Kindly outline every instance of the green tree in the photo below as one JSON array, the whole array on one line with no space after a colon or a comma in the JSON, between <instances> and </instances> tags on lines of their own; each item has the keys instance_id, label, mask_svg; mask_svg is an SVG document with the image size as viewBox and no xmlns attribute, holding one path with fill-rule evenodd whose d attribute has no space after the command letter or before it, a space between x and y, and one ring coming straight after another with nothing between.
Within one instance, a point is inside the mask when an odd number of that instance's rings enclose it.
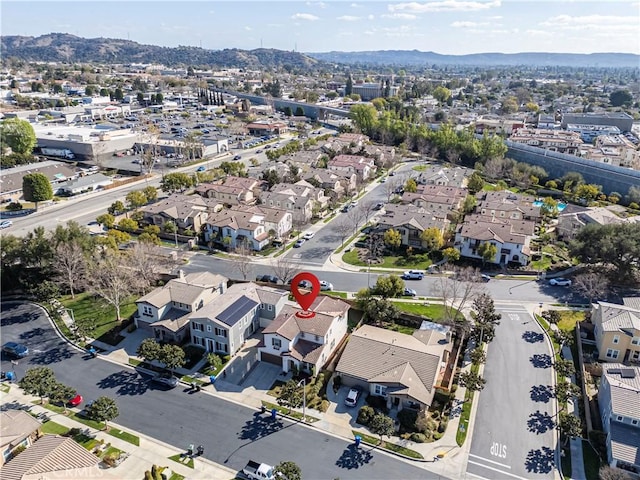
<instances>
[{"instance_id":1,"label":"green tree","mask_svg":"<svg viewBox=\"0 0 640 480\"><path fill-rule=\"evenodd\" d=\"M118 407L116 401L106 396L99 396L87 409L87 417L98 422L105 422L105 430L108 430L108 422L118 417L119 413Z\"/></svg>"},{"instance_id":2,"label":"green tree","mask_svg":"<svg viewBox=\"0 0 640 480\"><path fill-rule=\"evenodd\" d=\"M484 350L481 346L478 346L470 352L470 357L473 363L478 365L484 363L486 360L486 354Z\"/></svg>"},{"instance_id":3,"label":"green tree","mask_svg":"<svg viewBox=\"0 0 640 480\"><path fill-rule=\"evenodd\" d=\"M497 254L497 247L495 244L488 242L484 242L479 245L477 249L477 253L481 256L483 263L492 262L495 258Z\"/></svg>"},{"instance_id":4,"label":"green tree","mask_svg":"<svg viewBox=\"0 0 640 480\"><path fill-rule=\"evenodd\" d=\"M601 190L601 186L592 184L582 184L576 186L574 194L579 199L583 199L588 202L595 200L600 194Z\"/></svg>"},{"instance_id":5,"label":"green tree","mask_svg":"<svg viewBox=\"0 0 640 480\"><path fill-rule=\"evenodd\" d=\"M430 252L438 250L442 247L444 243L444 239L441 230L437 227L429 227L421 232L420 237L423 246L426 250Z\"/></svg>"},{"instance_id":6,"label":"green tree","mask_svg":"<svg viewBox=\"0 0 640 480\"><path fill-rule=\"evenodd\" d=\"M56 382L49 394L49 399L53 402L62 404L65 412L67 412L67 406L69 399L73 398L76 394L76 390L73 388L65 385L61 383Z\"/></svg>"},{"instance_id":7,"label":"green tree","mask_svg":"<svg viewBox=\"0 0 640 480\"><path fill-rule=\"evenodd\" d=\"M147 198L145 194L142 190L134 190L136 191L131 191L127 193L126 198L129 208L134 209L141 207L147 203Z\"/></svg>"},{"instance_id":8,"label":"green tree","mask_svg":"<svg viewBox=\"0 0 640 480\"><path fill-rule=\"evenodd\" d=\"M118 228L126 232L133 232L137 230L139 226L137 222L134 220L130 218L122 218L118 223Z\"/></svg>"},{"instance_id":9,"label":"green tree","mask_svg":"<svg viewBox=\"0 0 640 480\"><path fill-rule=\"evenodd\" d=\"M432 96L441 104L446 102L451 96L451 92L452 91L447 88L442 86L437 86L432 93Z\"/></svg>"},{"instance_id":10,"label":"green tree","mask_svg":"<svg viewBox=\"0 0 640 480\"><path fill-rule=\"evenodd\" d=\"M349 115L350 118L358 129L364 134L371 137L374 136L377 123L377 119L378 113L374 106L369 104L363 104L359 105L354 105L351 109Z\"/></svg>"},{"instance_id":11,"label":"green tree","mask_svg":"<svg viewBox=\"0 0 640 480\"><path fill-rule=\"evenodd\" d=\"M274 476L277 478L282 478L288 480L302 480L302 474L301 469L296 463L289 461L280 462L280 463L274 467Z\"/></svg>"},{"instance_id":12,"label":"green tree","mask_svg":"<svg viewBox=\"0 0 640 480\"><path fill-rule=\"evenodd\" d=\"M19 386L23 389L25 393L39 396L41 403L43 403L43 399L49 395L54 389L57 383L53 370L48 367L35 367L27 370L23 378L19 382Z\"/></svg>"},{"instance_id":13,"label":"green tree","mask_svg":"<svg viewBox=\"0 0 640 480\"><path fill-rule=\"evenodd\" d=\"M581 394L580 393L580 388L576 385L570 382L563 381L559 381L554 387L554 393L557 400L560 404L564 404L571 398L579 398Z\"/></svg>"},{"instance_id":14,"label":"green tree","mask_svg":"<svg viewBox=\"0 0 640 480\"><path fill-rule=\"evenodd\" d=\"M417 191L417 183L415 179L411 178L409 178L406 182L404 186L404 191L410 193L416 193Z\"/></svg>"},{"instance_id":15,"label":"green tree","mask_svg":"<svg viewBox=\"0 0 640 480\"><path fill-rule=\"evenodd\" d=\"M477 373L470 371L466 371L461 373L459 377L459 384L464 387L471 391L479 391L483 389L487 381Z\"/></svg>"},{"instance_id":16,"label":"green tree","mask_svg":"<svg viewBox=\"0 0 640 480\"><path fill-rule=\"evenodd\" d=\"M472 336L478 345L484 342L490 343L494 338L495 334L495 328L500 324L501 314L496 312L493 300L488 294L484 294L477 295L473 302L473 309L475 322L472 331Z\"/></svg>"},{"instance_id":17,"label":"green tree","mask_svg":"<svg viewBox=\"0 0 640 480\"><path fill-rule=\"evenodd\" d=\"M189 188L193 185L193 179L186 173L177 172L175 173L171 173L164 175L161 181L161 188L164 192L168 192L183 191Z\"/></svg>"},{"instance_id":18,"label":"green tree","mask_svg":"<svg viewBox=\"0 0 640 480\"><path fill-rule=\"evenodd\" d=\"M348 96L352 94L353 84L353 80L351 76L352 75L349 75L346 81L345 90L345 96Z\"/></svg>"},{"instance_id":19,"label":"green tree","mask_svg":"<svg viewBox=\"0 0 640 480\"><path fill-rule=\"evenodd\" d=\"M107 210L109 214L116 216L120 215L125 212L126 212L126 208L123 202L119 200L117 200L110 205Z\"/></svg>"},{"instance_id":20,"label":"green tree","mask_svg":"<svg viewBox=\"0 0 640 480\"><path fill-rule=\"evenodd\" d=\"M379 276L373 289L373 293L384 298L389 298L398 297L403 294L405 286L404 282L398 275L391 275L387 276Z\"/></svg>"},{"instance_id":21,"label":"green tree","mask_svg":"<svg viewBox=\"0 0 640 480\"><path fill-rule=\"evenodd\" d=\"M140 343L136 352L137 356L143 359L144 361L149 362L160 359L161 348L160 344L153 338L146 338Z\"/></svg>"},{"instance_id":22,"label":"green tree","mask_svg":"<svg viewBox=\"0 0 640 480\"><path fill-rule=\"evenodd\" d=\"M483 189L484 185L484 180L478 172L475 172L469 177L467 187L471 195L474 195Z\"/></svg>"},{"instance_id":23,"label":"green tree","mask_svg":"<svg viewBox=\"0 0 640 480\"><path fill-rule=\"evenodd\" d=\"M51 200L53 197L53 190L50 182L46 175L39 173L28 173L23 178L22 186L24 199L27 201L34 202L37 210L39 202Z\"/></svg>"},{"instance_id":24,"label":"green tree","mask_svg":"<svg viewBox=\"0 0 640 480\"><path fill-rule=\"evenodd\" d=\"M542 204L540 208L541 210L541 214L546 217L550 217L553 218L557 216L558 212L558 202L551 197L545 197Z\"/></svg>"},{"instance_id":25,"label":"green tree","mask_svg":"<svg viewBox=\"0 0 640 480\"><path fill-rule=\"evenodd\" d=\"M112 215L108 213L104 214L102 214L97 217L96 218L97 223L107 228L113 228L113 227L115 223L115 217Z\"/></svg>"},{"instance_id":26,"label":"green tree","mask_svg":"<svg viewBox=\"0 0 640 480\"><path fill-rule=\"evenodd\" d=\"M560 377L570 377L576 373L575 367L573 361L561 359L554 363L554 367L556 371Z\"/></svg>"},{"instance_id":27,"label":"green tree","mask_svg":"<svg viewBox=\"0 0 640 480\"><path fill-rule=\"evenodd\" d=\"M559 415L559 421L557 427L558 429L565 438L580 437L582 433L582 426L580 418L573 415L562 410Z\"/></svg>"},{"instance_id":28,"label":"green tree","mask_svg":"<svg viewBox=\"0 0 640 480\"><path fill-rule=\"evenodd\" d=\"M12 153L30 155L36 145L37 141L34 129L28 121L15 117L4 120L0 125L0 147L4 153L5 146L11 148Z\"/></svg>"},{"instance_id":29,"label":"green tree","mask_svg":"<svg viewBox=\"0 0 640 480\"><path fill-rule=\"evenodd\" d=\"M382 413L377 413L371 420L368 425L369 430L380 437L380 443L382 443L382 438L384 435L389 436L393 435L395 431L395 424L393 419Z\"/></svg>"},{"instance_id":30,"label":"green tree","mask_svg":"<svg viewBox=\"0 0 640 480\"><path fill-rule=\"evenodd\" d=\"M616 90L610 94L609 99L611 106L616 107L626 106L630 106L633 101L633 97L631 93L627 90Z\"/></svg>"},{"instance_id":31,"label":"green tree","mask_svg":"<svg viewBox=\"0 0 640 480\"><path fill-rule=\"evenodd\" d=\"M218 355L214 353L209 353L207 356L207 363L209 364L210 368L216 371L220 371L218 370L223 366L223 362L219 355Z\"/></svg>"},{"instance_id":32,"label":"green tree","mask_svg":"<svg viewBox=\"0 0 640 480\"><path fill-rule=\"evenodd\" d=\"M452 247L445 248L442 253L444 257L449 263L458 261L460 258L460 253L456 248Z\"/></svg>"},{"instance_id":33,"label":"green tree","mask_svg":"<svg viewBox=\"0 0 640 480\"><path fill-rule=\"evenodd\" d=\"M277 399L277 403L281 406L285 406L289 408L290 413L292 408L296 408L302 405L303 401L302 392L300 388L295 380L291 379L283 386Z\"/></svg>"},{"instance_id":34,"label":"green tree","mask_svg":"<svg viewBox=\"0 0 640 480\"><path fill-rule=\"evenodd\" d=\"M146 186L142 191L144 194L146 198L146 203L151 203L156 201L158 197L158 190L156 187L152 186Z\"/></svg>"},{"instance_id":35,"label":"green tree","mask_svg":"<svg viewBox=\"0 0 640 480\"><path fill-rule=\"evenodd\" d=\"M186 358L184 350L180 346L176 345L166 344L161 348L158 360L165 365L165 367L171 371L177 368L184 366L186 362Z\"/></svg>"},{"instance_id":36,"label":"green tree","mask_svg":"<svg viewBox=\"0 0 640 480\"><path fill-rule=\"evenodd\" d=\"M402 235L396 230L392 228L385 231L383 235L383 240L386 245L394 249L399 248L402 242Z\"/></svg>"}]
</instances>

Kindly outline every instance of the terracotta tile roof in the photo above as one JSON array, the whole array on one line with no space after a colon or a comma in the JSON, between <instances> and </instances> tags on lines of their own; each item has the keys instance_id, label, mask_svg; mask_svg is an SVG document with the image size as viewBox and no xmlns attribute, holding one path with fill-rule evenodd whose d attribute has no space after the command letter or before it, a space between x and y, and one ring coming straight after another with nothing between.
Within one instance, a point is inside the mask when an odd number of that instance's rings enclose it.
<instances>
[{"instance_id":1,"label":"terracotta tile roof","mask_svg":"<svg viewBox=\"0 0 640 480\"><path fill-rule=\"evenodd\" d=\"M15 446L23 440L41 427L40 422L26 412L19 410L10 410L0 413L0 446L3 449L10 445Z\"/></svg>"},{"instance_id":2,"label":"terracotta tile roof","mask_svg":"<svg viewBox=\"0 0 640 480\"><path fill-rule=\"evenodd\" d=\"M79 478L85 480L104 478L104 473L98 469L99 458L77 443L72 438L50 435L46 435L6 464L0 470L0 477L4 480L21 480L25 478L38 479L47 477L64 479Z\"/></svg>"}]
</instances>

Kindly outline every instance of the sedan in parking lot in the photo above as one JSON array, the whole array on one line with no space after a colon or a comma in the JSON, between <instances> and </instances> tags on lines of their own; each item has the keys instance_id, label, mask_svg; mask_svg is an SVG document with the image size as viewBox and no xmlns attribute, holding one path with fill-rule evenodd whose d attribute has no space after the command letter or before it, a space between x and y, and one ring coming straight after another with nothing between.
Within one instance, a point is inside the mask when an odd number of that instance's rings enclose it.
<instances>
[{"instance_id":1,"label":"sedan in parking lot","mask_svg":"<svg viewBox=\"0 0 640 480\"><path fill-rule=\"evenodd\" d=\"M206 171L206 167L205 166L202 166L198 167L196 171L198 172L202 172Z\"/></svg>"},{"instance_id":2,"label":"sedan in parking lot","mask_svg":"<svg viewBox=\"0 0 640 480\"><path fill-rule=\"evenodd\" d=\"M570 279L564 278L554 278L549 281L549 285L556 286L570 286L572 285L572 281Z\"/></svg>"}]
</instances>

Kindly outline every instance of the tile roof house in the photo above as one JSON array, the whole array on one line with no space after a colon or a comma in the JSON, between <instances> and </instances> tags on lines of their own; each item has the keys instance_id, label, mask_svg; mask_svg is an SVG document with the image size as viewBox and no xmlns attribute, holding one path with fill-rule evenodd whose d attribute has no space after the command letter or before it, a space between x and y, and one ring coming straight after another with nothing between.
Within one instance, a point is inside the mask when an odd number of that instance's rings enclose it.
<instances>
[{"instance_id":1,"label":"tile roof house","mask_svg":"<svg viewBox=\"0 0 640 480\"><path fill-rule=\"evenodd\" d=\"M420 172L416 180L418 184L429 185L431 184L465 188L468 182L468 178L473 172L473 170L462 167L442 167L438 165L433 165L428 167L425 171Z\"/></svg>"},{"instance_id":2,"label":"tile roof house","mask_svg":"<svg viewBox=\"0 0 640 480\"><path fill-rule=\"evenodd\" d=\"M225 205L250 205L256 202L255 192L251 189L233 183L229 184L215 183L205 183L200 185L195 189L195 193L203 197L216 200Z\"/></svg>"},{"instance_id":3,"label":"tile roof house","mask_svg":"<svg viewBox=\"0 0 640 480\"><path fill-rule=\"evenodd\" d=\"M458 187L453 187L442 185L431 184L427 185L419 185L416 193L404 192L401 199L402 203L409 203L422 208L428 211L435 212L444 213L450 220L454 220L454 218L460 210L467 195L468 190Z\"/></svg>"},{"instance_id":4,"label":"tile roof house","mask_svg":"<svg viewBox=\"0 0 640 480\"><path fill-rule=\"evenodd\" d=\"M202 226L208 215L208 205L202 198L196 195L187 195L175 193L168 197L157 202L143 207L140 210L143 214L142 224L162 226L168 221L174 222L180 232L190 228L193 232L200 232Z\"/></svg>"},{"instance_id":5,"label":"tile roof house","mask_svg":"<svg viewBox=\"0 0 640 480\"><path fill-rule=\"evenodd\" d=\"M266 362L276 364L285 372L296 370L306 372L314 375L319 372L332 356L347 333L347 318L350 307L348 303L338 299L326 296L320 296L313 303L310 308L316 315L311 318L300 318L295 315L300 309L292 305L286 305L277 317L262 331L263 339L259 346L259 360Z\"/></svg>"},{"instance_id":6,"label":"tile roof house","mask_svg":"<svg viewBox=\"0 0 640 480\"><path fill-rule=\"evenodd\" d=\"M558 223L556 229L559 238L569 240L574 239L579 232L583 228L587 225L594 223L600 225L622 224L631 221L635 221L628 218L620 217L615 212L608 208L604 207L587 207L581 210L558 214Z\"/></svg>"},{"instance_id":7,"label":"tile roof house","mask_svg":"<svg viewBox=\"0 0 640 480\"><path fill-rule=\"evenodd\" d=\"M447 208L441 208L439 212L430 211L426 209L411 205L393 204L388 204L385 208L385 213L378 218L377 230L385 231L391 229L397 230L402 235L402 245L422 248L422 241L420 237L423 231L429 228L435 227L444 233L450 222L447 218L449 211Z\"/></svg>"},{"instance_id":8,"label":"tile roof house","mask_svg":"<svg viewBox=\"0 0 640 480\"><path fill-rule=\"evenodd\" d=\"M509 191L495 191L493 192L480 192L478 195L479 200L476 206L475 211L483 215L516 220L531 220L539 223L542 217L540 206L533 205L535 197L519 195Z\"/></svg>"},{"instance_id":9,"label":"tile roof house","mask_svg":"<svg viewBox=\"0 0 640 480\"><path fill-rule=\"evenodd\" d=\"M185 274L180 270L178 278L173 279L135 301L138 309L135 318L136 327L153 331L156 338L161 341L180 342L189 334L189 315L215 300L226 291L228 279L220 275L207 272L197 272Z\"/></svg>"},{"instance_id":10,"label":"tile roof house","mask_svg":"<svg viewBox=\"0 0 640 480\"><path fill-rule=\"evenodd\" d=\"M640 476L640 366L627 366L617 363L604 365L598 395L598 402L602 421L603 429L607 434L606 442L607 450L607 461L610 466Z\"/></svg>"},{"instance_id":11,"label":"tile roof house","mask_svg":"<svg viewBox=\"0 0 640 480\"><path fill-rule=\"evenodd\" d=\"M594 333L599 355L598 360L606 362L640 362L640 297L628 297L623 299L623 305L600 301L592 304L591 320L594 325Z\"/></svg>"},{"instance_id":12,"label":"tile roof house","mask_svg":"<svg viewBox=\"0 0 640 480\"><path fill-rule=\"evenodd\" d=\"M374 176L377 170L374 159L358 155L349 155L341 154L335 156L333 159L327 162L327 168L332 171L339 172L356 173L360 179L365 180Z\"/></svg>"},{"instance_id":13,"label":"tile roof house","mask_svg":"<svg viewBox=\"0 0 640 480\"><path fill-rule=\"evenodd\" d=\"M308 181L315 181L325 190L325 194L329 194L328 196L333 196L340 197L344 195L348 192L355 191L357 184L357 176L354 174L341 175L323 168L312 168L305 174L304 179Z\"/></svg>"},{"instance_id":14,"label":"tile roof house","mask_svg":"<svg viewBox=\"0 0 640 480\"><path fill-rule=\"evenodd\" d=\"M353 332L336 367L336 374L341 376L343 385L361 387L371 395L380 396L386 399L388 408L428 408L432 403L436 387L444 372L452 347L451 335L448 327L426 321L422 328L409 335L380 328L369 325L365 325Z\"/></svg>"},{"instance_id":15,"label":"tile roof house","mask_svg":"<svg viewBox=\"0 0 640 480\"><path fill-rule=\"evenodd\" d=\"M41 430L42 424L32 416L21 410L8 410L0 413L0 448L2 451L2 457L0 460L0 466L7 462L11 457L16 448L20 446L29 447L42 435Z\"/></svg>"},{"instance_id":16,"label":"tile roof house","mask_svg":"<svg viewBox=\"0 0 640 480\"><path fill-rule=\"evenodd\" d=\"M288 292L278 289L249 282L232 284L223 295L189 316L192 343L203 347L208 351L233 356L250 336L259 328L269 324L284 307L288 296Z\"/></svg>"},{"instance_id":17,"label":"tile roof house","mask_svg":"<svg viewBox=\"0 0 640 480\"><path fill-rule=\"evenodd\" d=\"M496 256L487 263L503 264L512 263L524 266L529 263L531 254L530 243L532 236L530 232L531 222L525 221L507 221L493 218L487 219L476 214L459 226L455 234L454 247L458 249L462 256L478 259L482 258L478 252L478 247L485 242L493 243L497 248Z\"/></svg>"},{"instance_id":18,"label":"tile roof house","mask_svg":"<svg viewBox=\"0 0 640 480\"><path fill-rule=\"evenodd\" d=\"M99 458L69 437L64 437L56 435L45 435L28 448L0 468L0 477L4 480L32 480L48 478L66 480L79 479L88 480L104 478L104 473L99 467Z\"/></svg>"}]
</instances>

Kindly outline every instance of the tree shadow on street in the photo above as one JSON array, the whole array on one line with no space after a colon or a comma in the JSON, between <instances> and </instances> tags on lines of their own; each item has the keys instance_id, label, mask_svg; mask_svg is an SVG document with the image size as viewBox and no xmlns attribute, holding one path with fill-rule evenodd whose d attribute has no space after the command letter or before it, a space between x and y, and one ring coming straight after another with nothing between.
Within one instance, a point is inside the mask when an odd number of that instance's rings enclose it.
<instances>
[{"instance_id":1,"label":"tree shadow on street","mask_svg":"<svg viewBox=\"0 0 640 480\"><path fill-rule=\"evenodd\" d=\"M365 450L352 443L344 450L339 458L336 462L336 464L339 468L348 469L346 470L356 469L369 463L374 458L370 450Z\"/></svg>"},{"instance_id":2,"label":"tree shadow on street","mask_svg":"<svg viewBox=\"0 0 640 480\"><path fill-rule=\"evenodd\" d=\"M525 467L528 472L543 474L551 472L554 466L554 451L548 447L541 447L540 449L528 451Z\"/></svg>"},{"instance_id":3,"label":"tree shadow on street","mask_svg":"<svg viewBox=\"0 0 640 480\"><path fill-rule=\"evenodd\" d=\"M549 401L554 395L552 387L548 385L535 385L531 387L530 396L531 400L537 402L548 403Z\"/></svg>"},{"instance_id":4,"label":"tree shadow on street","mask_svg":"<svg viewBox=\"0 0 640 480\"><path fill-rule=\"evenodd\" d=\"M39 327L34 328L34 329L24 332L20 334L20 339L23 340L27 340L36 337L41 336L47 331Z\"/></svg>"},{"instance_id":5,"label":"tree shadow on street","mask_svg":"<svg viewBox=\"0 0 640 480\"><path fill-rule=\"evenodd\" d=\"M546 354L535 354L530 357L530 361L535 368L550 368L552 365L552 360L550 355Z\"/></svg>"},{"instance_id":6,"label":"tree shadow on street","mask_svg":"<svg viewBox=\"0 0 640 480\"><path fill-rule=\"evenodd\" d=\"M549 413L537 411L531 414L527 423L529 431L533 433L540 434L544 433L549 430L553 429L555 427L555 423L552 417L547 414Z\"/></svg>"},{"instance_id":7,"label":"tree shadow on street","mask_svg":"<svg viewBox=\"0 0 640 480\"><path fill-rule=\"evenodd\" d=\"M30 364L47 365L72 358L77 352L69 347L66 343L60 342L59 346L51 348L46 351L37 353L30 358L29 362Z\"/></svg>"},{"instance_id":8,"label":"tree shadow on street","mask_svg":"<svg viewBox=\"0 0 640 480\"><path fill-rule=\"evenodd\" d=\"M97 384L101 389L109 388L118 390L115 391L120 395L140 395L145 393L148 389L147 383L136 373L125 370L121 370L110 375L98 381Z\"/></svg>"},{"instance_id":9,"label":"tree shadow on street","mask_svg":"<svg viewBox=\"0 0 640 480\"><path fill-rule=\"evenodd\" d=\"M522 334L522 337L526 342L531 343L535 343L542 342L544 338L543 334L537 332L531 331L527 331Z\"/></svg>"},{"instance_id":10,"label":"tree shadow on street","mask_svg":"<svg viewBox=\"0 0 640 480\"><path fill-rule=\"evenodd\" d=\"M272 418L270 414L262 414L258 412L253 415L253 420L248 420L243 427L241 432L237 436L243 440L249 440L254 441L272 434L282 429L284 424L280 420Z\"/></svg>"}]
</instances>

